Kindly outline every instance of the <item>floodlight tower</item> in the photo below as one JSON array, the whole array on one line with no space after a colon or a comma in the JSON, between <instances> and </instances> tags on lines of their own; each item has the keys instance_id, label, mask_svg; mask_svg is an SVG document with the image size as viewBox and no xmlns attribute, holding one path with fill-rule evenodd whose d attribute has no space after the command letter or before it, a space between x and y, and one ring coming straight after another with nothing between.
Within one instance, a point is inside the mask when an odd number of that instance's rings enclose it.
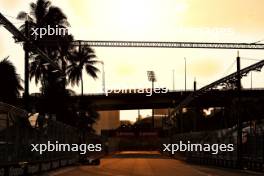
<instances>
[{"instance_id":1,"label":"floodlight tower","mask_svg":"<svg viewBox=\"0 0 264 176\"><path fill-rule=\"evenodd\" d=\"M147 71L148 79L151 83L152 81L152 93L154 90L154 82L158 81L156 79L155 72L153 71ZM154 109L152 109L152 127L154 128L155 127L154 124Z\"/></svg>"}]
</instances>

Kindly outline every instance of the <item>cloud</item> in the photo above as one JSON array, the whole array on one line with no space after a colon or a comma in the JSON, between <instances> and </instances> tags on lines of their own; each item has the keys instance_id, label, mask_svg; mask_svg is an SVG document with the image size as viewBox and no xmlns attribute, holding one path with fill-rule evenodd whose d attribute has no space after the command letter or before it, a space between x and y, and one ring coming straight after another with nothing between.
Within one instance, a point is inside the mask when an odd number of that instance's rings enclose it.
<instances>
[{"instance_id":1,"label":"cloud","mask_svg":"<svg viewBox=\"0 0 264 176\"><path fill-rule=\"evenodd\" d=\"M72 11L73 9L74 13L76 13L78 16L82 17L86 14L84 13L87 13L87 9L89 4L86 0L77 0L79 1L73 0L69 0L69 2L68 2L71 8Z\"/></svg>"},{"instance_id":2,"label":"cloud","mask_svg":"<svg viewBox=\"0 0 264 176\"><path fill-rule=\"evenodd\" d=\"M0 60L2 55L3 54L5 49L4 48L1 44L0 47Z\"/></svg>"},{"instance_id":3,"label":"cloud","mask_svg":"<svg viewBox=\"0 0 264 176\"><path fill-rule=\"evenodd\" d=\"M5 46L6 43L5 42L1 42L0 45L0 61L1 59L2 61L3 57L7 57L2 55L6 54L6 44ZM2 32L4 30L0 30L0 38L1 40L5 39L5 38Z\"/></svg>"},{"instance_id":4,"label":"cloud","mask_svg":"<svg viewBox=\"0 0 264 176\"><path fill-rule=\"evenodd\" d=\"M119 64L116 69L116 72L118 76L120 76L124 77L133 75L135 72L135 67L130 64L122 63L124 64Z\"/></svg>"},{"instance_id":5,"label":"cloud","mask_svg":"<svg viewBox=\"0 0 264 176\"><path fill-rule=\"evenodd\" d=\"M5 9L13 9L19 6L17 5L19 4L23 1L21 0L2 0L4 1L0 2L1 7ZM25 2L24 0L23 2Z\"/></svg>"},{"instance_id":6,"label":"cloud","mask_svg":"<svg viewBox=\"0 0 264 176\"><path fill-rule=\"evenodd\" d=\"M188 67L193 76L194 75L198 77L211 77L217 75L220 71L221 73L222 67L223 69L222 64L220 60L216 60L208 58L206 59L201 59L193 61Z\"/></svg>"}]
</instances>

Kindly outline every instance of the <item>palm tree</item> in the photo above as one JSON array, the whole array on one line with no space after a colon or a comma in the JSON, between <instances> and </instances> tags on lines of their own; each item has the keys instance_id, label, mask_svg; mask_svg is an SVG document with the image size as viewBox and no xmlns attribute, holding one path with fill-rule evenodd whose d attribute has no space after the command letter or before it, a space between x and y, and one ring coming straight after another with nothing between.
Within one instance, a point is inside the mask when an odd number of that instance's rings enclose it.
<instances>
[{"instance_id":1,"label":"palm tree","mask_svg":"<svg viewBox=\"0 0 264 176\"><path fill-rule=\"evenodd\" d=\"M15 66L7 59L9 58L6 58L0 62L0 84L1 82L0 91L0 101L3 101L9 103L14 103L15 99L19 97L20 93L23 89L23 88L21 85L21 81L22 81L19 75L17 74Z\"/></svg>"},{"instance_id":2,"label":"palm tree","mask_svg":"<svg viewBox=\"0 0 264 176\"><path fill-rule=\"evenodd\" d=\"M67 96L66 85L66 78L58 72L54 72L53 68L40 57L41 56L31 54L29 70L30 74L30 79L35 78L35 82L36 84L40 82L42 85L42 92L46 100L36 108L41 113L49 113L56 114L58 120L66 123L71 125L71 117L67 116L67 106L64 100ZM36 0L36 3L30 3L30 13L24 12L20 12L17 18L27 21L29 25L29 32L31 35L33 31L32 28L47 28L49 25L52 29L58 27L67 29L69 26L66 15L62 11L60 8L51 5L51 2L48 0ZM68 52L71 48L71 41L73 41L72 35L45 35L41 38L30 35L29 38L31 40L43 51L55 62L60 65L63 72L66 73L67 63L66 57ZM22 25L19 29L25 34L25 29L26 25Z\"/></svg>"},{"instance_id":3,"label":"palm tree","mask_svg":"<svg viewBox=\"0 0 264 176\"><path fill-rule=\"evenodd\" d=\"M81 96L83 97L84 82L83 79L83 69L85 69L86 73L90 76L95 79L98 78L97 73L100 70L94 66L95 64L100 62L97 60L95 60L96 56L94 50L87 46L81 46L83 47L76 48L73 51L69 52L69 65L67 68L66 72L68 77L68 81L72 86L77 85L77 87L81 81ZM90 133L94 133L93 127L92 126L96 121L98 119L99 115L94 109L91 104L87 106L84 109L84 103L82 103L82 99L81 99L79 107L78 119L79 119L78 127L82 132L80 137L82 144L85 140L85 135L87 132Z\"/></svg>"},{"instance_id":4,"label":"palm tree","mask_svg":"<svg viewBox=\"0 0 264 176\"><path fill-rule=\"evenodd\" d=\"M67 29L69 26L66 15L62 11L60 8L51 5L51 2L48 0L37 0L37 3L30 3L30 13L22 12L19 13L17 18L23 20L28 21L30 27L29 31L32 32L32 28L46 28L48 25L52 27L58 26L61 28ZM30 39L34 40L34 44L35 44L41 49L52 59L60 65L61 65L63 71L66 72L67 63L66 62L66 55L71 47L71 41L73 41L73 37L70 35L54 35L50 36L46 35L41 38L36 38L30 34ZM46 63L38 56L34 56L31 58L30 69L30 79L35 78L36 85L40 80L44 89L49 84L54 84L59 76L60 75L52 74L52 68ZM23 33L25 33L25 25L22 25L20 28ZM43 84L46 83L46 85Z\"/></svg>"},{"instance_id":5,"label":"palm tree","mask_svg":"<svg viewBox=\"0 0 264 176\"><path fill-rule=\"evenodd\" d=\"M90 76L95 79L98 78L97 73L98 71L99 73L99 69L94 66L97 62L98 64L100 62L97 60L95 60L96 56L94 51L92 48L84 46L83 46L79 48L70 53L69 60L70 64L68 67L66 72L68 76L68 80L71 84L73 87L76 83L77 87L81 81L81 94L83 97L83 69L85 68L86 73Z\"/></svg>"}]
</instances>

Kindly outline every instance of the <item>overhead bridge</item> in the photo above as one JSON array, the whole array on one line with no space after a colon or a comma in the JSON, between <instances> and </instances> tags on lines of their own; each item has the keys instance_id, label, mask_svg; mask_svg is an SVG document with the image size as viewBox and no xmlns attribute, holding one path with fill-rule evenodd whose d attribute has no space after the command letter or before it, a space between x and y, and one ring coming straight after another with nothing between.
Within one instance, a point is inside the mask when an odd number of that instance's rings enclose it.
<instances>
[{"instance_id":1,"label":"overhead bridge","mask_svg":"<svg viewBox=\"0 0 264 176\"><path fill-rule=\"evenodd\" d=\"M184 99L193 92L191 91L175 91L166 93L162 94L152 94L152 96L147 96L147 94L134 93L114 94L110 94L107 96L104 94L93 94L81 96L72 96L67 99L67 104L73 105L77 105L81 103L84 108L88 107L92 104L96 110L104 111L105 110L121 110L144 109L155 109L170 108L174 108ZM223 107L230 103L236 96L235 90L212 90L207 92L207 94L202 95L196 98L185 107L199 106L200 107ZM241 98L252 98L256 99L260 97L264 97L264 89L253 89L255 90L248 89L244 89L241 93ZM38 97L30 96L31 105L41 101L45 101L45 99Z\"/></svg>"},{"instance_id":2,"label":"overhead bridge","mask_svg":"<svg viewBox=\"0 0 264 176\"><path fill-rule=\"evenodd\" d=\"M102 47L133 47L138 48L136 47L151 48L193 48L222 49L264 49L264 44L252 43L225 43L195 42L175 42L167 41L169 42L159 41L98 41L100 40L95 41L91 41L77 40L78 41L73 41L72 44L76 46L81 46Z\"/></svg>"}]
</instances>

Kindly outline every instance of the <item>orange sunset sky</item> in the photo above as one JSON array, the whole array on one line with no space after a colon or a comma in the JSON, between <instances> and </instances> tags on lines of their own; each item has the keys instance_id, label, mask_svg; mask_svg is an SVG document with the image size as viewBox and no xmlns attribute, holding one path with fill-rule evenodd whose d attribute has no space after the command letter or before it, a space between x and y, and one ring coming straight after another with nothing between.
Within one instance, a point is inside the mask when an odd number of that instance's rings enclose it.
<instances>
[{"instance_id":1,"label":"orange sunset sky","mask_svg":"<svg viewBox=\"0 0 264 176\"><path fill-rule=\"evenodd\" d=\"M90 40L122 40L177 41L222 42L240 42L251 43L264 39L264 0L51 0L52 4L60 7L67 16L71 26L71 31L75 39ZM106 88L137 88L150 87L151 85L147 78L147 70L154 70L158 80L155 86L166 87L172 90L172 70L175 69L175 87L177 90L184 89L184 56L187 60L187 88L192 89L193 81L196 76L198 88L216 80L223 76L235 71L235 65L231 66L235 61L237 50L191 49L169 49L147 48L94 48L99 59L105 61L106 83ZM9 56L11 61L15 63L19 73L23 79L23 50L20 44L14 44L12 37L3 27L0 27L0 59ZM11 21L18 27L24 22L14 19L21 10L29 11L29 4L33 0L0 0L0 11ZM255 50L241 50L240 53L242 60L242 68L257 61L242 58L258 59L264 59L264 52ZM94 93L102 91L101 73L99 79L95 81L85 75L84 93ZM259 73L253 72L253 87L263 87L263 73ZM126 111L122 111L121 116L131 119L135 117L137 112ZM243 79L242 83L244 87L250 87L250 75ZM32 80L29 91L34 92L39 90ZM77 92L81 92L79 87L72 88ZM149 110L142 113L150 114ZM101 69L101 64L97 66Z\"/></svg>"}]
</instances>

